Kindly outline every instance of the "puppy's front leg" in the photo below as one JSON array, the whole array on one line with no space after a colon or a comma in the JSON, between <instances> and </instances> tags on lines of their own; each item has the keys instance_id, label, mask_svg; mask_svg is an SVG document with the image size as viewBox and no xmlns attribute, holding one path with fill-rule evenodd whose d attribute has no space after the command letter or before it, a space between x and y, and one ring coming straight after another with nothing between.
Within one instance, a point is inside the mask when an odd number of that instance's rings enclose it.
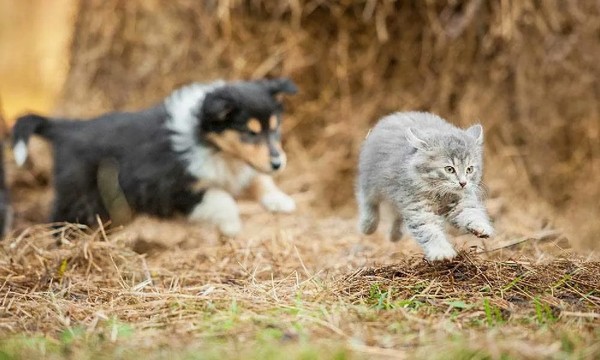
<instances>
[{"instance_id":1,"label":"puppy's front leg","mask_svg":"<svg viewBox=\"0 0 600 360\"><path fill-rule=\"evenodd\" d=\"M209 188L205 192L201 202L196 205L187 218L193 221L201 221L210 223L216 225L221 234L228 237L235 237L241 230L241 221L238 208L234 198L227 192L223 190L215 188Z\"/></svg>"},{"instance_id":2,"label":"puppy's front leg","mask_svg":"<svg viewBox=\"0 0 600 360\"><path fill-rule=\"evenodd\" d=\"M271 176L263 174L259 174L252 180L251 189L257 201L261 203L266 210L273 212L291 213L296 210L296 206L295 201L289 196L279 189Z\"/></svg>"}]
</instances>

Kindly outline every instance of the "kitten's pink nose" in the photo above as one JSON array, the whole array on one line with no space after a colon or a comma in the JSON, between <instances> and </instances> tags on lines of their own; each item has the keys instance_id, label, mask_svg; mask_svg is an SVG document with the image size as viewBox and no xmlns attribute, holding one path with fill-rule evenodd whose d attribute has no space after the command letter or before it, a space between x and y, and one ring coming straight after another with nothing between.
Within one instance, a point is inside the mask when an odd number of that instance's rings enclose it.
<instances>
[{"instance_id":1,"label":"kitten's pink nose","mask_svg":"<svg viewBox=\"0 0 600 360\"><path fill-rule=\"evenodd\" d=\"M459 181L460 186L463 188L466 186L467 182L465 181Z\"/></svg>"}]
</instances>

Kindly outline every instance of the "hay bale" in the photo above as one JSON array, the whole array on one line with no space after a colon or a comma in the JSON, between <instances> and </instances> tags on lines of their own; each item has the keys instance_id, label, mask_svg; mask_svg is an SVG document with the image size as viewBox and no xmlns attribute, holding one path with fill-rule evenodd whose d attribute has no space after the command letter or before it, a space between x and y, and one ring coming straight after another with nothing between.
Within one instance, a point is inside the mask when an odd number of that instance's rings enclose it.
<instances>
[{"instance_id":1,"label":"hay bale","mask_svg":"<svg viewBox=\"0 0 600 360\"><path fill-rule=\"evenodd\" d=\"M160 100L174 87L186 82L222 77L231 79L286 75L295 78L302 93L290 101L285 130L293 169L288 174L307 177L303 186L315 189L314 203L324 198L333 207L351 204L354 169L359 146L369 127L381 116L396 110L432 110L462 126L480 119L486 129L488 177L493 192L512 195L527 204L541 196L560 212L582 207L577 199L597 198L600 192L594 180L600 173L600 108L598 87L600 47L597 36L600 26L600 9L594 0L573 2L520 0L498 2L482 0L443 2L376 1L372 0L325 2L307 0L274 2L258 0L242 0L225 2L92 0L80 1L71 52L70 70L58 112L76 116L89 115L111 109L138 108ZM600 201L591 201L584 212L597 214Z\"/></svg>"}]
</instances>

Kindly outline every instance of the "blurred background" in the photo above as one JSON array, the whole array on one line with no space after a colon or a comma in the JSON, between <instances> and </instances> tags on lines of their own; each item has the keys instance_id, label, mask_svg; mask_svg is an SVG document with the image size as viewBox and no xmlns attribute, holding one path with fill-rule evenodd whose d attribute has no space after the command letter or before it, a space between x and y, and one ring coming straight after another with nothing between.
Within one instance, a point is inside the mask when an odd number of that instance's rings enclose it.
<instances>
[{"instance_id":1,"label":"blurred background","mask_svg":"<svg viewBox=\"0 0 600 360\"><path fill-rule=\"evenodd\" d=\"M491 210L504 232L521 233L549 227L560 229L579 250L597 246L600 229L600 2L596 0L567 1L501 0L440 1L346 0L226 0L222 1L32 0L0 0L0 98L7 123L28 110L60 116L84 117L118 109L138 109L158 102L177 86L194 81L289 76L298 84L302 92L288 99L283 139L290 159L290 167L282 176L286 189L295 194L310 212L351 217L355 215L353 189L357 153L364 136L379 117L398 110L430 110L461 126L481 121L486 131L486 181ZM5 159L18 215L28 221L44 221L49 200L48 169L41 159L48 156L42 145L33 144L37 170L17 175L11 158Z\"/></svg>"}]
</instances>

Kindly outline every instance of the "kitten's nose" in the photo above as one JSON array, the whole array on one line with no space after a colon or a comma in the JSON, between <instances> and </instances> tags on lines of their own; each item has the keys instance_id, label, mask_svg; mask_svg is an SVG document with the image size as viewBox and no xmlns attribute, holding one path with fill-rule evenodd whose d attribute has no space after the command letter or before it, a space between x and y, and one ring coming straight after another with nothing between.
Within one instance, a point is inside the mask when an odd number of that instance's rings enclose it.
<instances>
[{"instance_id":1,"label":"kitten's nose","mask_svg":"<svg viewBox=\"0 0 600 360\"><path fill-rule=\"evenodd\" d=\"M463 188L466 186L467 182L465 181L459 181L460 186Z\"/></svg>"}]
</instances>

